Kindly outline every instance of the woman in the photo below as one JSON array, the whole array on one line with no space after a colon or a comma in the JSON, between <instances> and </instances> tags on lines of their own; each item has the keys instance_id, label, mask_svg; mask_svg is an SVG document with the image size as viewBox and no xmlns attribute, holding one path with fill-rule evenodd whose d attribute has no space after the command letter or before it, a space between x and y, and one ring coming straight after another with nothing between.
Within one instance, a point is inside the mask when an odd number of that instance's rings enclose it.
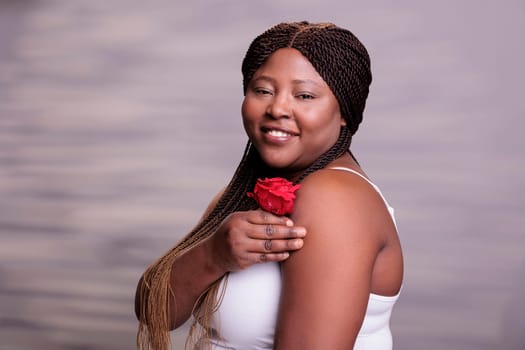
<instances>
[{"instance_id":1,"label":"woman","mask_svg":"<svg viewBox=\"0 0 525 350\"><path fill-rule=\"evenodd\" d=\"M136 309L140 324L137 342L140 349L166 349L169 342L168 331L181 325L193 314L195 321L186 344L197 349L369 349L380 350L393 348L389 325L390 313L401 289L403 270L402 252L391 209L376 186L370 182L349 149L352 137L360 124L371 81L370 63L367 51L355 36L347 30L329 23L317 24L299 22L279 24L264 32L251 43L242 65L245 98L242 105L243 124L249 139L245 153L230 183L211 203L198 225L175 247L147 269L139 283L136 296ZM300 185L290 215L273 214L258 207L257 179L281 177Z\"/></svg>"}]
</instances>

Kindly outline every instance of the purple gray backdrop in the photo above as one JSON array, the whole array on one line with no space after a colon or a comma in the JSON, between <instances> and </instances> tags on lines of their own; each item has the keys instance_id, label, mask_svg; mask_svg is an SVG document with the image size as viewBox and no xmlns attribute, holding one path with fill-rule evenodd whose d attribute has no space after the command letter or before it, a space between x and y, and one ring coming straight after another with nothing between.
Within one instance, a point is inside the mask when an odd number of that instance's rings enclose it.
<instances>
[{"instance_id":1,"label":"purple gray backdrop","mask_svg":"<svg viewBox=\"0 0 525 350\"><path fill-rule=\"evenodd\" d=\"M404 291L391 319L396 349L440 350L524 349L525 280L524 189L524 75L525 49L523 45L525 5L522 1L289 1L136 1L0 0L0 350L51 349L133 349L136 325L132 307L136 280L148 264L175 243L194 224L212 195L229 179L246 143L240 121L241 84L240 63L251 39L271 25L290 20L332 21L353 31L367 46L372 58L374 79L363 123L352 148L371 178L383 189L396 211L406 259ZM185 329L173 333L174 349L181 349Z\"/></svg>"}]
</instances>

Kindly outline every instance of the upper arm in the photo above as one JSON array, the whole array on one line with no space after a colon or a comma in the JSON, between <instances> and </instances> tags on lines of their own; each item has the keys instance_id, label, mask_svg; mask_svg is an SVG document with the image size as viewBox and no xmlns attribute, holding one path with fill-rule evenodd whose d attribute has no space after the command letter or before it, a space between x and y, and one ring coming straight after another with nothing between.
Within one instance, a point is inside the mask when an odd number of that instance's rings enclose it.
<instances>
[{"instance_id":1,"label":"upper arm","mask_svg":"<svg viewBox=\"0 0 525 350\"><path fill-rule=\"evenodd\" d=\"M375 215L384 204L377 199L371 188L356 177L324 172L319 172L305 180L297 198L293 219L296 225L306 226L307 232L303 248L292 254L289 259L282 263L283 282L276 337L276 349L351 349L362 323L369 298L371 278L374 262L381 247L382 241Z\"/></svg>"}]
</instances>

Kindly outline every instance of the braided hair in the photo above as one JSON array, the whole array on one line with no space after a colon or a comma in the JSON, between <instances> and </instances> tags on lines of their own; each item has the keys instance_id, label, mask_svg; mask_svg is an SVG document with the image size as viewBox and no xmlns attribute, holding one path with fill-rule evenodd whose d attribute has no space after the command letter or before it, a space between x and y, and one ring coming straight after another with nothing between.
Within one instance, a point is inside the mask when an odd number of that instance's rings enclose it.
<instances>
[{"instance_id":1,"label":"braided hair","mask_svg":"<svg viewBox=\"0 0 525 350\"><path fill-rule=\"evenodd\" d=\"M370 59L366 49L360 41L349 31L330 23L312 24L305 21L293 23L281 23L269 29L254 39L247 52L242 65L244 94L255 72L273 52L281 48L294 48L307 58L328 85L338 101L342 116L344 117L352 135L356 132L361 121L372 78L370 68Z\"/></svg>"},{"instance_id":2,"label":"braided hair","mask_svg":"<svg viewBox=\"0 0 525 350\"><path fill-rule=\"evenodd\" d=\"M371 81L370 60L366 49L356 37L349 31L329 23L311 23L305 21L278 24L255 38L249 47L242 64L243 84L244 94L254 74L270 55L281 48L294 48L303 54L327 83L337 100L346 125L341 127L340 135L334 145L305 169L295 182L299 183L312 173L327 166L331 162L349 151L352 136L357 130L362 119ZM252 191L257 179L270 174L271 170L263 163L256 148L248 141L242 158L231 180L214 208L174 247L156 261L144 273L138 288L140 321L137 336L137 348L144 349L167 350L170 342L169 335L168 314L174 295L170 283L171 268L177 258L215 233L218 226L232 212L256 209L257 205L253 199L246 196L247 192ZM227 282L227 275L215 282L204 292L194 308L194 321L186 344L188 348L197 343L210 345L209 341L213 335L210 325L212 315L217 309L222 299L219 294L220 284Z\"/></svg>"}]
</instances>

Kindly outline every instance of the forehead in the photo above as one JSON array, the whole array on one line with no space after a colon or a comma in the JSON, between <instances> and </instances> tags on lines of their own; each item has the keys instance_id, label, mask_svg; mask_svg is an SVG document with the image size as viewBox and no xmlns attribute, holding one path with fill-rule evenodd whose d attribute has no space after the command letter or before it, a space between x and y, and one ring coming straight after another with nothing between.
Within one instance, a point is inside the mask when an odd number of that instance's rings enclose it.
<instances>
[{"instance_id":1,"label":"forehead","mask_svg":"<svg viewBox=\"0 0 525 350\"><path fill-rule=\"evenodd\" d=\"M308 80L316 82L323 85L326 85L326 83L307 58L299 51L293 48L281 48L272 53L254 74L252 80L258 79L262 76L269 76L274 79L283 78L290 78L296 80Z\"/></svg>"}]
</instances>

